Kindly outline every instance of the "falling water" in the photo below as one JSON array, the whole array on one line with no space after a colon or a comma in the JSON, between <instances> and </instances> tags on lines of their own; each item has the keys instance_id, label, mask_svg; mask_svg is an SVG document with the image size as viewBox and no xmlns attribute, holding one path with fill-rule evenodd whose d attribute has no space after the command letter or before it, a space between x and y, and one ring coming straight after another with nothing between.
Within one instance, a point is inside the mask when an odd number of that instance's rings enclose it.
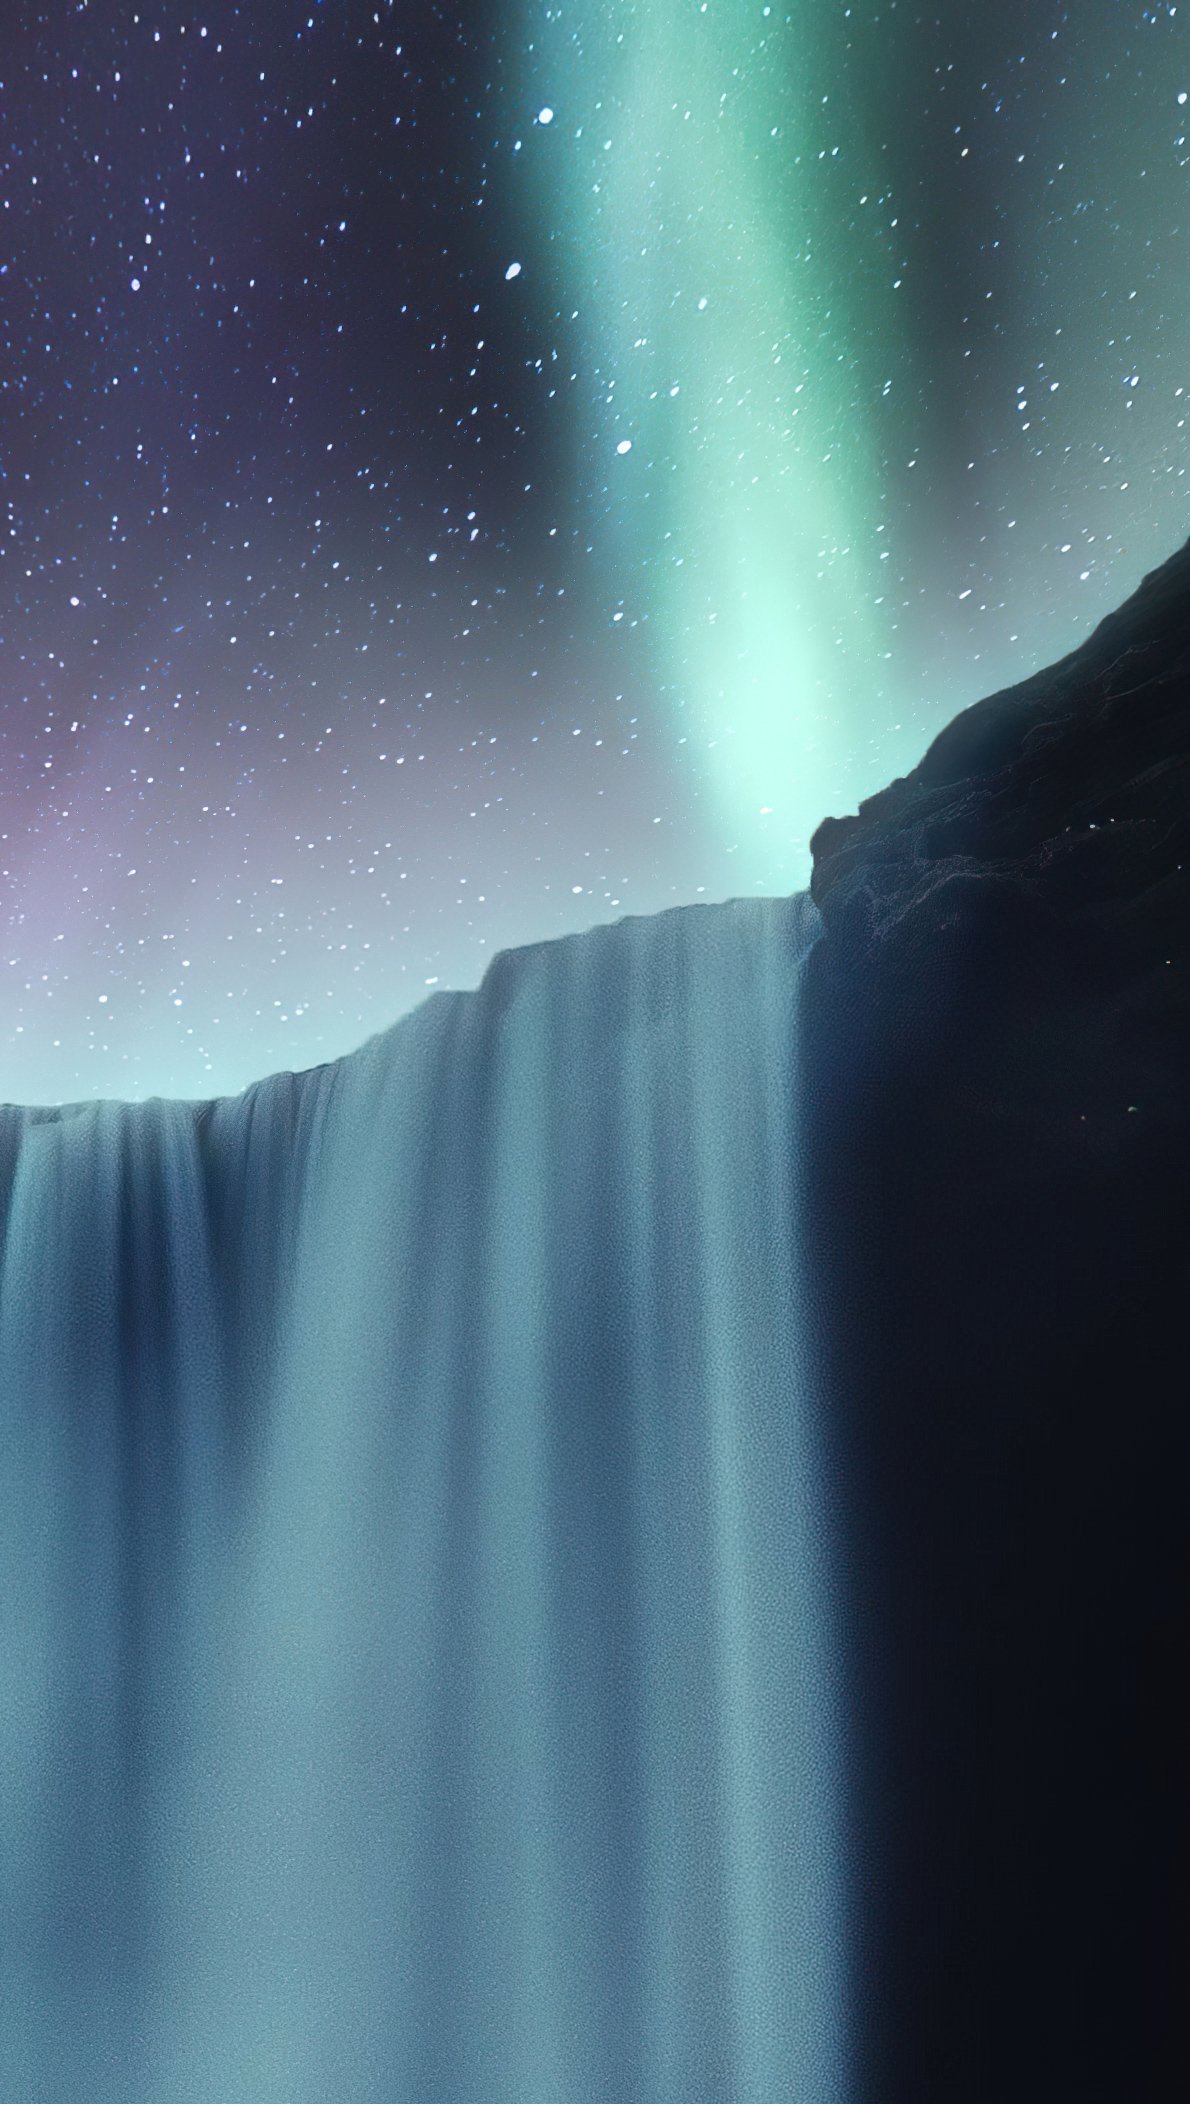
<instances>
[{"instance_id":1,"label":"falling water","mask_svg":"<svg viewBox=\"0 0 1190 2104\"><path fill-rule=\"evenodd\" d=\"M220 1100L0 1109L0 1698L0 2089L6 2097L97 2104L593 2104L838 2103L848 2089L847 1953L831 1539L806 1348L795 1046L800 975L817 917L806 897L687 907L500 955L477 992L440 993L348 1058Z\"/></svg>"}]
</instances>

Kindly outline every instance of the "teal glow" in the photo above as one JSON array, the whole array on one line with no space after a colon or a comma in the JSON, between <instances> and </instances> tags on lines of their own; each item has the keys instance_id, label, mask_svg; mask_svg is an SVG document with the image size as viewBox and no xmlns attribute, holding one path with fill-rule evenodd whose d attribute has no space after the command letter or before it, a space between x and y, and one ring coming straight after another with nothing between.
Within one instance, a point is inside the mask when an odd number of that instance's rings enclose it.
<instances>
[{"instance_id":1,"label":"teal glow","mask_svg":"<svg viewBox=\"0 0 1190 2104\"><path fill-rule=\"evenodd\" d=\"M575 9L532 8L527 93L554 108L548 139L534 140L540 235L536 255L560 307L578 306L594 361L584 377L589 415L574 415L575 470L587 503L610 621L649 622L653 673L687 742L680 753L711 797L718 833L743 845L742 863L776 885L805 879L809 832L836 803L852 749L868 725L874 669L884 661L888 615L881 610L879 448L865 400L881 401L873 327L886 300L866 287L863 330L840 215L852 212L862 146L838 113L847 88L822 11L671 0L641 8L588 3Z\"/></svg>"}]
</instances>

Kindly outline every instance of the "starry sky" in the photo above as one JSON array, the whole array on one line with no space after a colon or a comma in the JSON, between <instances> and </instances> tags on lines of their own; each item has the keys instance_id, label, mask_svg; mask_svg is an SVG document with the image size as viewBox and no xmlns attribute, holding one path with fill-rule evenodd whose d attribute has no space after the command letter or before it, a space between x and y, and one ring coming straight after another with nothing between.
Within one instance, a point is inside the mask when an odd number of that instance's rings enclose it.
<instances>
[{"instance_id":1,"label":"starry sky","mask_svg":"<svg viewBox=\"0 0 1190 2104\"><path fill-rule=\"evenodd\" d=\"M801 890L813 828L909 768L957 709L1065 653L1188 535L1185 422L1190 359L1190 3L766 0L212 0L206 5L7 0L0 32L0 1098L24 1103L221 1094L347 1053L438 989L475 986L497 950L680 903Z\"/></svg>"}]
</instances>

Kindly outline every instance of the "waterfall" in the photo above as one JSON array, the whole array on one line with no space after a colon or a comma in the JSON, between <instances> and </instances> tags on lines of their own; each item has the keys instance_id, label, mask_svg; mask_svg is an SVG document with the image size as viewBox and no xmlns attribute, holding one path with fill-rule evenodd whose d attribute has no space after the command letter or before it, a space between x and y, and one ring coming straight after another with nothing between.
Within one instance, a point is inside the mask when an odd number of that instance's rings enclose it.
<instances>
[{"instance_id":1,"label":"waterfall","mask_svg":"<svg viewBox=\"0 0 1190 2104\"><path fill-rule=\"evenodd\" d=\"M834 1537L806 1327L812 1292L799 1196L798 1003L817 913L806 896L679 908L498 955L477 992L440 993L349 1057L215 1101L0 1108L0 2093L59 2104L838 2104L847 2092L850 2030Z\"/></svg>"}]
</instances>

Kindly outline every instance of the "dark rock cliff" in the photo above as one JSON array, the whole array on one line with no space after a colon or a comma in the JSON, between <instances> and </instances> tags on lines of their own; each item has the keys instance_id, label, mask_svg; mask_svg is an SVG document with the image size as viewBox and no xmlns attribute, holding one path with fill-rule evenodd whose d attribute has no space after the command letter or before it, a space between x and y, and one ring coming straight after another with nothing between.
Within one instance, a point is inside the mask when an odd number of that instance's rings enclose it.
<instances>
[{"instance_id":1,"label":"dark rock cliff","mask_svg":"<svg viewBox=\"0 0 1190 2104\"><path fill-rule=\"evenodd\" d=\"M1058 665L961 713L911 774L815 834L813 890L825 931L809 962L804 1076L816 1139L810 1193L832 1285L818 1337L837 1399L836 1464L851 1523L847 1558L853 1699L862 1724L855 1868L865 2095L884 2104L1167 2099L1190 2088L1181 1955L1190 1945L1186 1814L1190 1751L1181 1717L1190 1653L1190 1379L1190 546Z\"/></svg>"}]
</instances>

